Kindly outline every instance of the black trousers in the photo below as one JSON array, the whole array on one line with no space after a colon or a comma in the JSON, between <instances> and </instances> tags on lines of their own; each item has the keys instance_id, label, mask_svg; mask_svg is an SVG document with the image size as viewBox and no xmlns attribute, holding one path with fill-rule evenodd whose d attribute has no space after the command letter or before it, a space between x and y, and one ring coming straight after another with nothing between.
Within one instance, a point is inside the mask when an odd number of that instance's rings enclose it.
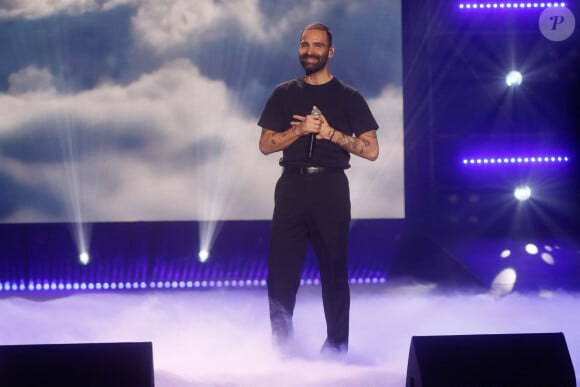
<instances>
[{"instance_id":1,"label":"black trousers","mask_svg":"<svg viewBox=\"0 0 580 387\"><path fill-rule=\"evenodd\" d=\"M275 205L268 259L268 274L267 283L272 331L275 342L281 345L293 336L292 319L303 266L308 247L311 242L319 263L323 305L327 328L326 345L343 349L348 348L350 296L347 265L347 244L351 217L350 198L348 180L343 171L303 175L296 173L283 173L276 184L275 195Z\"/></svg>"}]
</instances>

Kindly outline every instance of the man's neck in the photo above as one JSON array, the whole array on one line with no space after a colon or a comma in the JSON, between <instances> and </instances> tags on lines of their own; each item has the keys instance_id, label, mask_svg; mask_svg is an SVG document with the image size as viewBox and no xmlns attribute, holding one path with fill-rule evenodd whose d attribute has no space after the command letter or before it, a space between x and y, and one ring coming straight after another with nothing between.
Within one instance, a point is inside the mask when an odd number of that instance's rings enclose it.
<instances>
[{"instance_id":1,"label":"man's neck","mask_svg":"<svg viewBox=\"0 0 580 387\"><path fill-rule=\"evenodd\" d=\"M309 84L314 85L321 85L330 82L333 78L332 73L331 75L327 68L322 70L315 73L305 75L304 77L304 81Z\"/></svg>"}]
</instances>

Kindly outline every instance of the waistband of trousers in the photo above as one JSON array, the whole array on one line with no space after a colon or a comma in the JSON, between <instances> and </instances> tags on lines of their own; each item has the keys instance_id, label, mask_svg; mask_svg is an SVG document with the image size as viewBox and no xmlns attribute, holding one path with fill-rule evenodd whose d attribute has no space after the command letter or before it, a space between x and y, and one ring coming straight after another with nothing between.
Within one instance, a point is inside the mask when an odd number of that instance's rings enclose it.
<instances>
[{"instance_id":1,"label":"waistband of trousers","mask_svg":"<svg viewBox=\"0 0 580 387\"><path fill-rule=\"evenodd\" d=\"M318 167L295 167L289 166L291 167L283 167L283 173L294 174L308 175L312 174L329 173L340 173L345 171L340 168Z\"/></svg>"}]
</instances>

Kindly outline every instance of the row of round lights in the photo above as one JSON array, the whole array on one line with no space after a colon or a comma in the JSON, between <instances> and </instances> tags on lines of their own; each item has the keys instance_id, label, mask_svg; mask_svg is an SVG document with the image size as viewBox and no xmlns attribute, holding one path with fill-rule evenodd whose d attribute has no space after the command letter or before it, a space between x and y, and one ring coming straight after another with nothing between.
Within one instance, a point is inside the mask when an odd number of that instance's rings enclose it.
<instances>
[{"instance_id":1,"label":"row of round lights","mask_svg":"<svg viewBox=\"0 0 580 387\"><path fill-rule=\"evenodd\" d=\"M28 283L30 284L5 282L0 284L0 291L75 291L128 290L163 289L181 289L204 288L220 288L224 287L228 288L253 287L266 287L266 279L257 279L251 280L247 280L218 280L184 281L160 281L147 283L145 282L128 282L66 283ZM352 278L348 281L352 284L381 284L386 282L386 279L382 277L375 277L371 278ZM317 278L311 279L301 279L301 285L319 285L321 281Z\"/></svg>"},{"instance_id":2,"label":"row of round lights","mask_svg":"<svg viewBox=\"0 0 580 387\"><path fill-rule=\"evenodd\" d=\"M0 283L0 291L66 291L89 290L132 290L155 289L175 289L198 288L223 287L257 287L266 285L266 280L226 280L222 281L218 280L204 280L200 281L162 281L146 283L147 282L118 282L76 283L29 283L28 285L23 283Z\"/></svg>"},{"instance_id":3,"label":"row of round lights","mask_svg":"<svg viewBox=\"0 0 580 387\"><path fill-rule=\"evenodd\" d=\"M510 3L460 3L459 6L460 9L466 9L470 10L477 9L524 9L560 7L566 7L566 3L562 2L512 2L514 3L508 2Z\"/></svg>"},{"instance_id":4,"label":"row of round lights","mask_svg":"<svg viewBox=\"0 0 580 387\"><path fill-rule=\"evenodd\" d=\"M538 157L501 157L493 158L495 157L485 158L473 158L463 159L463 165L484 165L505 164L540 163L566 163L569 161L569 157L565 156L543 156Z\"/></svg>"}]
</instances>

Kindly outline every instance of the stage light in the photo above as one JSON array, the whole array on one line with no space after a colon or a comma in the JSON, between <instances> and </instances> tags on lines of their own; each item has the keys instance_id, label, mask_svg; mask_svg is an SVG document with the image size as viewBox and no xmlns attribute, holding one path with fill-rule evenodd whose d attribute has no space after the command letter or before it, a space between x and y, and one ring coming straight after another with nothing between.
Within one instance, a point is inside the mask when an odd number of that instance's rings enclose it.
<instances>
[{"instance_id":1,"label":"stage light","mask_svg":"<svg viewBox=\"0 0 580 387\"><path fill-rule=\"evenodd\" d=\"M515 286L517 279L517 275L516 271L512 268L506 268L497 275L492 282L491 287L492 291L497 294L503 294L511 292Z\"/></svg>"},{"instance_id":2,"label":"stage light","mask_svg":"<svg viewBox=\"0 0 580 387\"><path fill-rule=\"evenodd\" d=\"M531 197L532 193L531 189L528 185L524 185L522 186L518 186L514 191L514 197L519 201L525 201L527 200Z\"/></svg>"},{"instance_id":3,"label":"stage light","mask_svg":"<svg viewBox=\"0 0 580 387\"><path fill-rule=\"evenodd\" d=\"M506 76L505 81L507 86L510 87L516 87L521 85L523 81L523 77L521 73L516 70L514 70L509 72Z\"/></svg>"},{"instance_id":4,"label":"stage light","mask_svg":"<svg viewBox=\"0 0 580 387\"><path fill-rule=\"evenodd\" d=\"M525 251L530 255L537 255L539 251L539 249L536 244L530 243L529 243L525 245Z\"/></svg>"},{"instance_id":5,"label":"stage light","mask_svg":"<svg viewBox=\"0 0 580 387\"><path fill-rule=\"evenodd\" d=\"M461 10L485 10L498 9L502 10L505 9L512 10L527 9L525 10L533 9L556 8L562 8L566 7L566 2L499 2L492 2L468 3L459 3L458 8Z\"/></svg>"},{"instance_id":6,"label":"stage light","mask_svg":"<svg viewBox=\"0 0 580 387\"><path fill-rule=\"evenodd\" d=\"M90 260L90 255L86 252L81 252L79 255L79 262L83 265L87 265L89 264L91 259Z\"/></svg>"},{"instance_id":7,"label":"stage light","mask_svg":"<svg viewBox=\"0 0 580 387\"><path fill-rule=\"evenodd\" d=\"M500 257L503 259L508 258L511 254L511 250L509 249L505 249L500 253Z\"/></svg>"},{"instance_id":8,"label":"stage light","mask_svg":"<svg viewBox=\"0 0 580 387\"><path fill-rule=\"evenodd\" d=\"M26 284L22 283L0 282L0 292L35 292L64 291L70 292L89 291L131 291L139 289L149 289L170 290L192 288L215 288L232 287L236 288L255 287L267 287L267 282L265 278L227 279L209 278L204 280L172 280L144 282L135 281L101 282L45 282L41 280L36 281L32 281ZM365 275L361 276L350 277L348 282L354 285L363 285L382 284L386 283L386 278L382 276L369 276ZM301 285L316 286L320 286L320 279L314 276L312 277L306 277L301 279Z\"/></svg>"},{"instance_id":9,"label":"stage light","mask_svg":"<svg viewBox=\"0 0 580 387\"><path fill-rule=\"evenodd\" d=\"M474 157L461 159L462 164L466 166L492 166L526 164L538 164L542 163L549 164L567 164L571 159L565 155L554 155L550 156L544 155L523 155L521 156L496 156Z\"/></svg>"},{"instance_id":10,"label":"stage light","mask_svg":"<svg viewBox=\"0 0 580 387\"><path fill-rule=\"evenodd\" d=\"M552 254L548 252L543 252L541 255L541 259L547 264L552 266L555 265L555 260Z\"/></svg>"},{"instance_id":11,"label":"stage light","mask_svg":"<svg viewBox=\"0 0 580 387\"><path fill-rule=\"evenodd\" d=\"M205 262L208 260L209 256L209 251L207 250L201 249L198 254L199 260L201 262Z\"/></svg>"}]
</instances>

